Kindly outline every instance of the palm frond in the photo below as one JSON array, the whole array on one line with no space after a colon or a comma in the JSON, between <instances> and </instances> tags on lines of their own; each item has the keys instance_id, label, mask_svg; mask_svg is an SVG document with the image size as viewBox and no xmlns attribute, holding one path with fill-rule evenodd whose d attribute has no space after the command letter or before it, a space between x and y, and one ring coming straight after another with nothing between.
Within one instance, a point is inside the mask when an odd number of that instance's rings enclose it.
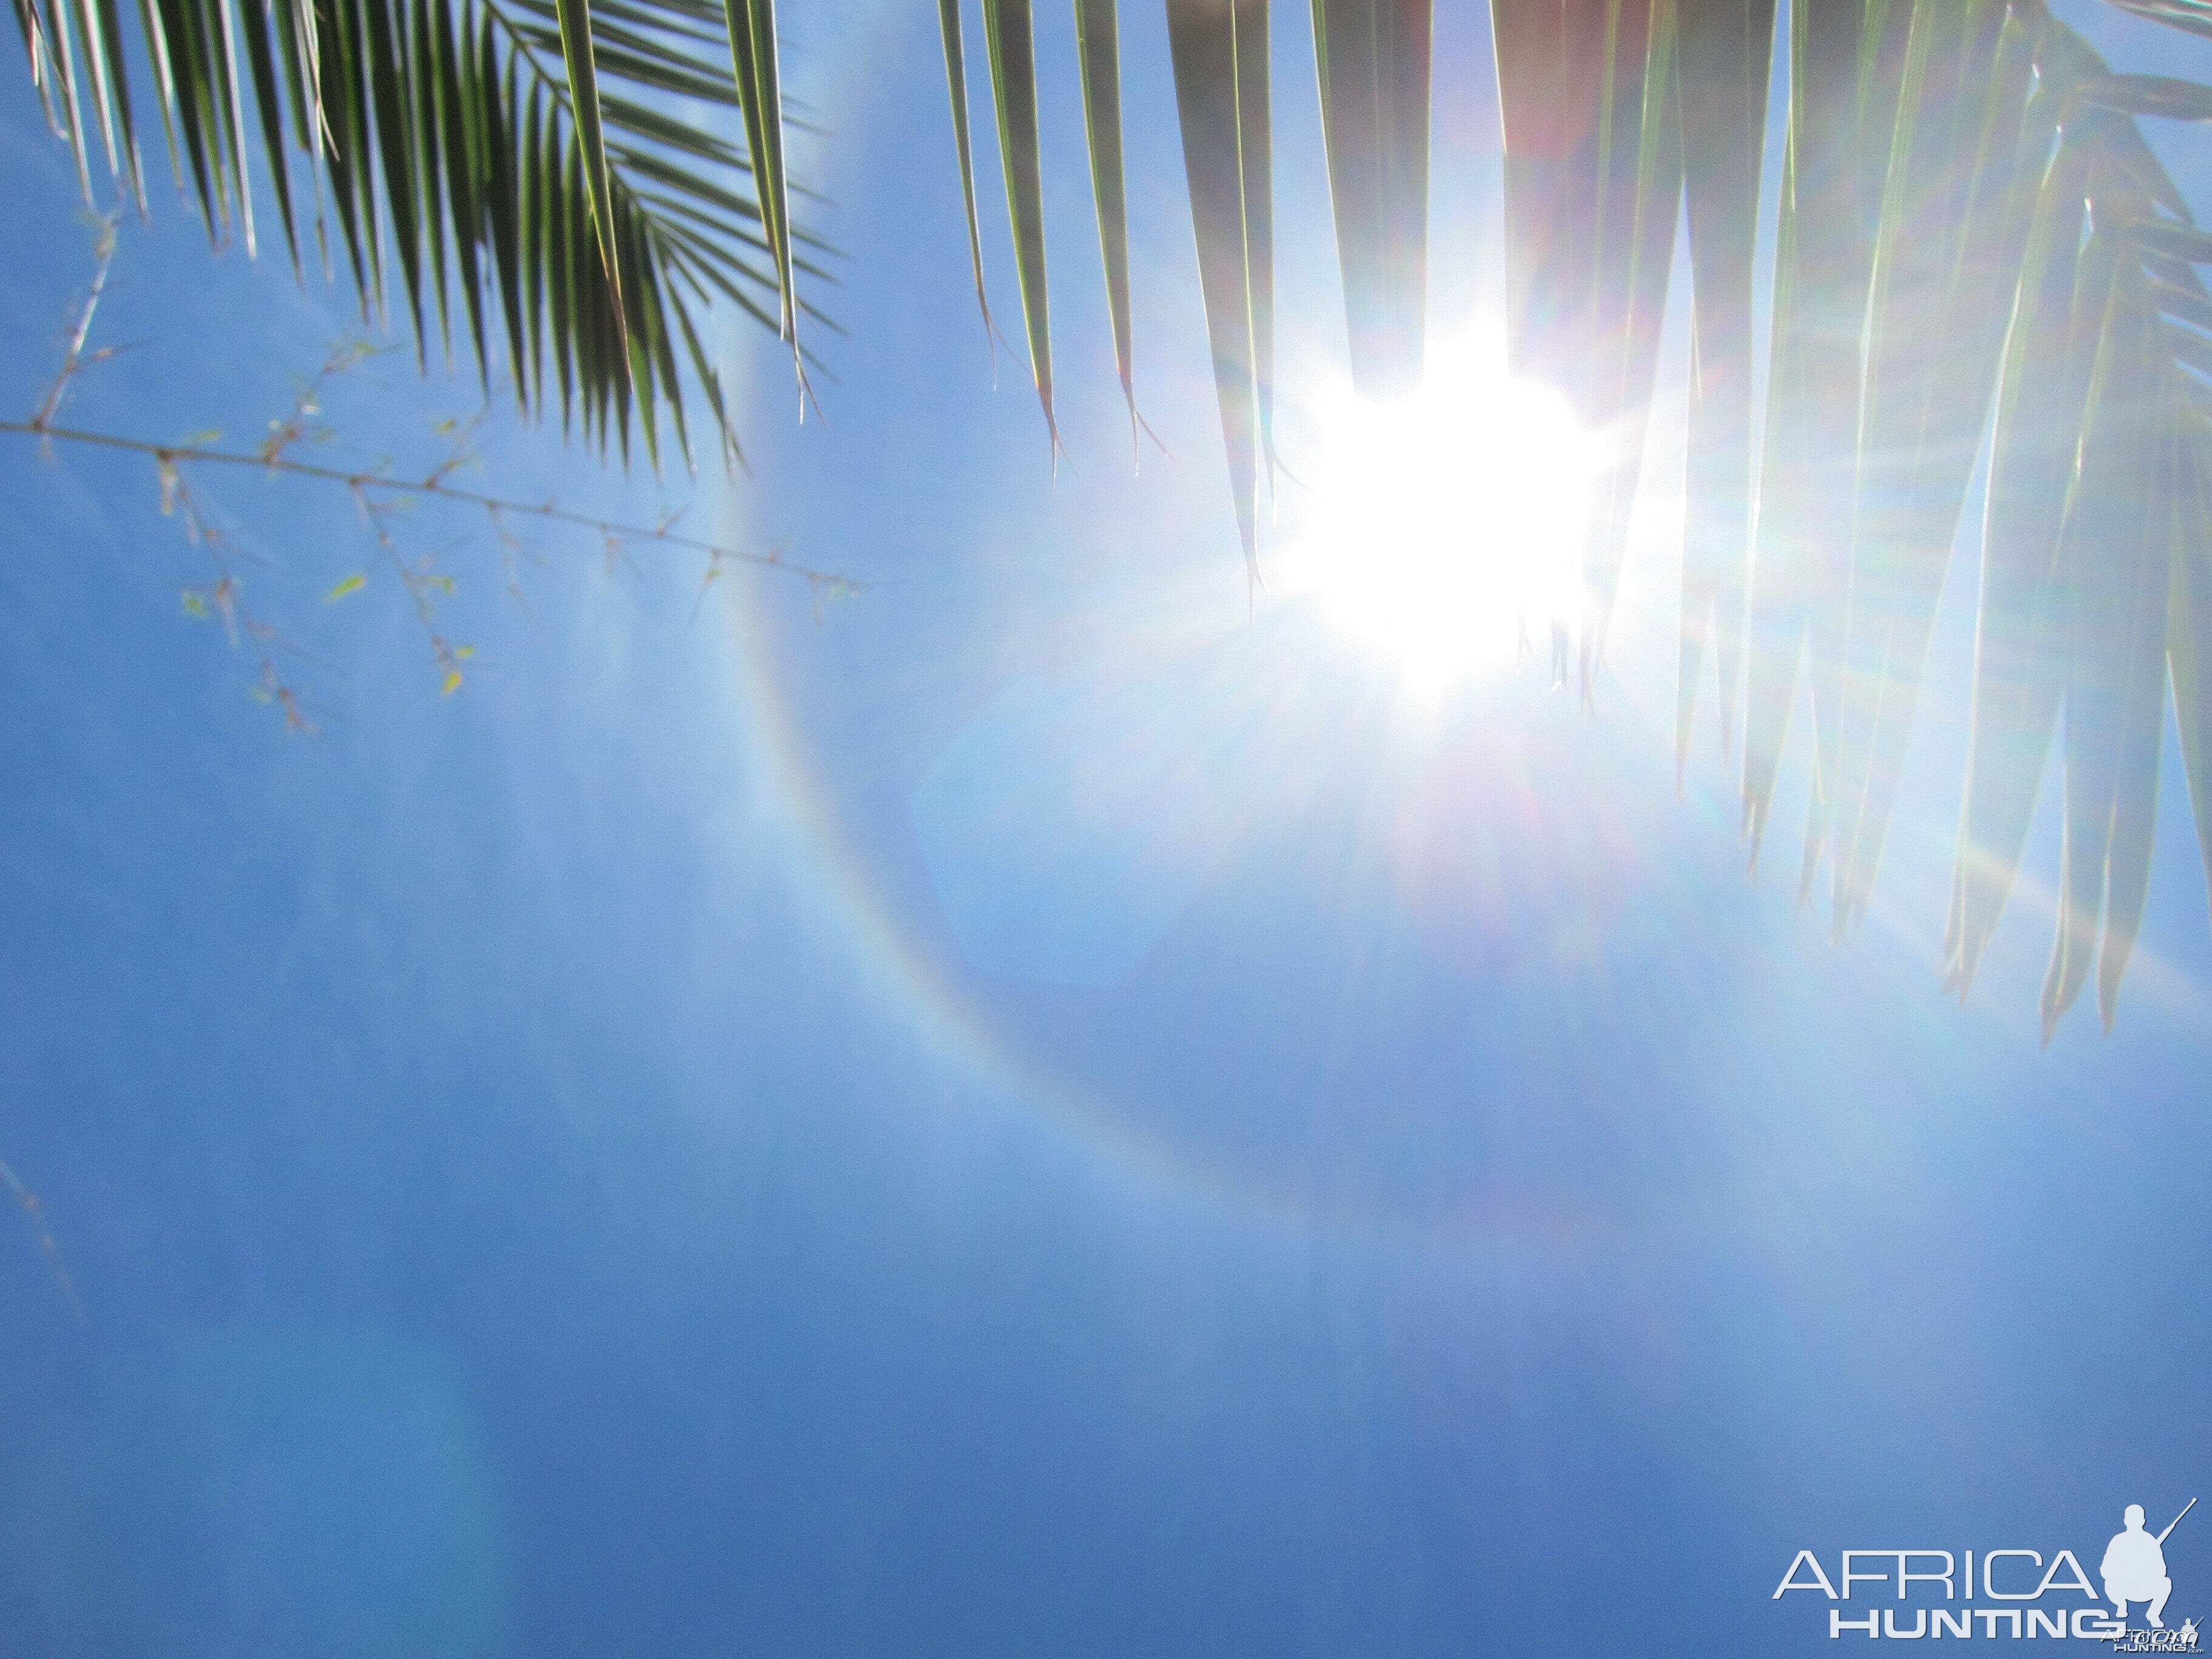
<instances>
[{"instance_id":1,"label":"palm frond","mask_svg":"<svg viewBox=\"0 0 2212 1659\"><path fill-rule=\"evenodd\" d=\"M1857 0L1834 5L1791 7L1790 81L1764 457L1755 531L1744 727L1744 823L1755 859L1761 847L1801 663L1809 659L1814 733L1815 784L1800 891L1809 891L1836 798L1860 415L1860 352L1881 202L1912 6L1865 7Z\"/></svg>"},{"instance_id":2,"label":"palm frond","mask_svg":"<svg viewBox=\"0 0 2212 1659\"><path fill-rule=\"evenodd\" d=\"M688 447L687 398L703 398L725 456L738 454L703 319L722 301L793 338L802 311L784 170L771 4L768 0L143 0L135 24L177 173L188 180L211 235L257 246L256 192L272 198L295 267L307 230L327 264L331 220L366 311L388 312L392 270L422 356L448 354L459 323L487 385L494 374L494 314L519 404L532 414L559 404L564 427L626 455L634 433L658 465L665 425ZM146 192L120 0L21 0L16 10L32 70L55 126L73 148L88 197L97 158L143 203ZM738 112L747 136L742 149L686 118L675 100L694 100Z\"/></svg>"},{"instance_id":3,"label":"palm frond","mask_svg":"<svg viewBox=\"0 0 2212 1659\"><path fill-rule=\"evenodd\" d=\"M1683 182L1682 133L1675 63L1677 0L1492 0L1504 129L1508 360L1515 373L1559 390L1589 430L1607 434L1608 453L1593 499L1583 570L1589 611L1579 666L1584 696L1590 693L1619 579L1644 446ZM1553 619L1554 673L1566 676L1567 619Z\"/></svg>"},{"instance_id":4,"label":"palm frond","mask_svg":"<svg viewBox=\"0 0 2212 1659\"><path fill-rule=\"evenodd\" d=\"M1133 447L1136 445L1139 421L1134 394L1126 185L1123 155L1118 18L1115 0L1074 0L1086 131L1117 372L1130 417Z\"/></svg>"},{"instance_id":5,"label":"palm frond","mask_svg":"<svg viewBox=\"0 0 2212 1659\"><path fill-rule=\"evenodd\" d=\"M1322 122L1343 280L1353 385L1364 396L1384 397L1410 389L1419 381L1424 356L1432 0L1313 0L1313 21Z\"/></svg>"},{"instance_id":6,"label":"palm frond","mask_svg":"<svg viewBox=\"0 0 2212 1659\"><path fill-rule=\"evenodd\" d=\"M1686 440L1686 497L1676 733L1677 775L1686 763L1705 650L1710 636L1716 662L1723 750L1729 752L1750 569L1754 339L1754 264L1759 200L1776 9L1774 0L1678 0L1676 64L1681 114L1686 204L1692 289L1692 360Z\"/></svg>"},{"instance_id":7,"label":"palm frond","mask_svg":"<svg viewBox=\"0 0 2212 1659\"><path fill-rule=\"evenodd\" d=\"M1863 921L1893 804L1942 590L1980 440L2002 347L2006 315L1987 298L2016 286L2033 199L2033 177L2053 142L2054 100L2034 99L2033 55L2043 24L1994 0L1963 0L1956 5L1911 7L1869 274L1839 732L1825 807L1833 836L1833 926L1844 935Z\"/></svg>"},{"instance_id":8,"label":"palm frond","mask_svg":"<svg viewBox=\"0 0 2212 1659\"><path fill-rule=\"evenodd\" d=\"M988 343L995 335L988 299L977 208L960 0L939 0L940 26L974 283Z\"/></svg>"},{"instance_id":9,"label":"palm frond","mask_svg":"<svg viewBox=\"0 0 2212 1659\"><path fill-rule=\"evenodd\" d=\"M1268 105L1268 0L1168 0L1168 23L1180 124L1215 381L1239 535L1251 580L1259 580L1259 493L1262 473L1272 465L1273 315L1271 119Z\"/></svg>"},{"instance_id":10,"label":"palm frond","mask_svg":"<svg viewBox=\"0 0 2212 1659\"><path fill-rule=\"evenodd\" d=\"M1618 590L1645 446L1684 179L1679 90L1674 60L1677 0L1650 0L1642 5L1607 0L1595 175L1600 185L1595 239L1592 374L1583 416L1591 430L1610 435L1610 453L1599 471L1584 560L1584 617L1578 680L1585 703L1591 699Z\"/></svg>"},{"instance_id":11,"label":"palm frond","mask_svg":"<svg viewBox=\"0 0 2212 1659\"><path fill-rule=\"evenodd\" d=\"M2108 1028L2145 904L2168 663L2192 785L2202 777L2195 574L2206 556L2199 470L2206 430L2202 386L2190 369L2212 356L2198 330L2212 315L2193 264L2212 256L2212 240L2187 222L2187 207L2141 140L2133 115L2201 118L2212 106L2201 90L2156 77L2116 76L2072 33L2052 23L2040 67L2060 111L2058 143L2043 179L1999 390L1972 757L1950 932L1952 974L1962 986L1971 980L2011 886L2033 799L2055 734L2063 759L2063 838L2057 932L2041 1003L2046 1035L2097 969L2099 1008Z\"/></svg>"},{"instance_id":12,"label":"palm frond","mask_svg":"<svg viewBox=\"0 0 2212 1659\"><path fill-rule=\"evenodd\" d=\"M2087 392L2088 354L2074 303L2087 219L2087 149L2076 143L2051 156L2040 179L1999 380L1985 518L1972 741L1958 864L1946 948L1954 986L1969 985L2002 909L2023 848L2043 768L2058 716L2061 687L2051 638L2057 547Z\"/></svg>"},{"instance_id":13,"label":"palm frond","mask_svg":"<svg viewBox=\"0 0 2212 1659\"><path fill-rule=\"evenodd\" d=\"M1057 453L1059 436L1054 410L1033 27L1030 0L982 0L999 140L1033 378L1052 444Z\"/></svg>"}]
</instances>

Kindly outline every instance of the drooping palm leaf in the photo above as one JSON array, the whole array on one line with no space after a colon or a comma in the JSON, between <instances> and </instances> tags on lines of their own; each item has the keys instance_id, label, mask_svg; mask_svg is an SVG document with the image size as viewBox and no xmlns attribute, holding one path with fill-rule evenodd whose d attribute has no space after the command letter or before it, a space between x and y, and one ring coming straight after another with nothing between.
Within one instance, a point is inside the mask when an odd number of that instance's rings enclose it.
<instances>
[{"instance_id":1,"label":"drooping palm leaf","mask_svg":"<svg viewBox=\"0 0 2212 1659\"><path fill-rule=\"evenodd\" d=\"M1515 373L1556 387L1607 447L1591 505L1582 572L1587 600L1579 677L1587 698L1600 660L1626 544L1641 460L1682 184L1682 155L1674 63L1674 0L1492 0L1504 137L1508 356ZM1553 620L1553 674L1565 679L1569 653L1567 618Z\"/></svg>"},{"instance_id":2,"label":"drooping palm leaf","mask_svg":"<svg viewBox=\"0 0 2212 1659\"><path fill-rule=\"evenodd\" d=\"M2075 302L2087 214L2087 146L2069 142L2051 158L2041 179L1998 387L1984 526L1972 744L1946 952L1954 984L1962 991L1970 985L2002 909L2021 853L2059 708L2063 681L2053 646L2058 546L2087 392L2088 355Z\"/></svg>"},{"instance_id":3,"label":"drooping palm leaf","mask_svg":"<svg viewBox=\"0 0 2212 1659\"><path fill-rule=\"evenodd\" d=\"M2185 82L2106 75L2035 0L1845 0L1792 8L1792 82L1746 697L1745 823L1757 848L1802 663L1811 658L1816 775L1803 885L1834 835L1836 927L1848 934L1867 912L1949 555L1992 391L2005 380L1984 620L1978 744L1950 949L1960 983L1972 972L2016 863L2042 750L2063 708L2069 744L2068 884L2045 1012L2055 1020L2096 963L2106 1016L2141 916L2155 786L2159 687L2170 655L2178 699L2199 698L2199 429L2212 400L2184 368L2212 369L2212 343L2184 323L2209 323L2185 208L2127 118L2206 118L2212 94ZM1616 349L1649 302L1620 303L1617 143L1623 52L1642 21L1630 0L1493 0L1507 147L1509 338L1518 366L1570 391L1588 419L1635 420L1638 364ZM1673 13L1691 197L1694 347L1678 744L1685 743L1709 616L1725 636L1745 487L1752 224L1764 40L1743 7L1680 3L1650 8L1645 73L1657 76ZM2090 244L2106 276L2092 361L2116 379L2091 398L2069 247L2053 251L2055 204L2033 256L2029 227L2053 162L2068 88L2081 88L2064 143L2095 141L2102 185L2076 179L2099 222L2128 228ZM1601 480L1588 574L1601 645L1609 542L1626 488ZM1647 102L1633 200L1640 215L1670 202ZM2003 568L2040 558L2039 534L2097 594ZM2202 32L2212 8L2146 1L2128 9ZM1708 324L1716 325L1721 405L1706 422ZM2203 789L2202 721L2184 721L2193 787ZM2054 279L2069 285L2063 324L2034 294ZM2060 514L2048 480L2078 473ZM1723 645L1723 722L1734 676Z\"/></svg>"},{"instance_id":4,"label":"drooping palm leaf","mask_svg":"<svg viewBox=\"0 0 2212 1659\"><path fill-rule=\"evenodd\" d=\"M2090 486L2092 463L2108 459L2115 476L2097 483L2117 522L2100 526L2089 497L2069 518L2084 536L2081 580L2103 595L2133 591L2118 613L2083 611L2068 693L2069 743L2079 710L2106 699L2112 720L2102 729L2086 720L2088 740L2112 749L2112 807L2104 858L2104 930L2098 983L2100 1015L2110 1030L2119 982L2141 924L2147 893L2167 666L2179 699L2195 639L2174 647L2173 601L2191 565L2205 557L2204 523L2193 515L2208 427L2203 375L2212 364L2212 301L2193 266L2212 260L2212 238L2186 223L2187 207L2123 114L2149 113L2200 121L2212 117L2212 94L2199 87L2177 100L2175 84L2152 76L2085 76L2075 93L2089 109L2079 125L2099 143L2106 165L2090 179L2091 216L2121 245L2112 341L2124 352L2106 367L2118 389L2100 392L2112 413L2099 422L2100 450L2093 453L2085 430L2076 495ZM2045 1030L2072 1000L2071 951L2055 958L2045 999ZM2094 535L2134 554L2111 559L2088 538ZM2194 777L2202 757L2184 747ZM2087 632L2103 617L2102 635Z\"/></svg>"},{"instance_id":5,"label":"drooping palm leaf","mask_svg":"<svg viewBox=\"0 0 2212 1659\"><path fill-rule=\"evenodd\" d=\"M1362 395L1381 398L1411 390L1421 378L1425 337L1432 0L1313 0L1313 23L1323 127L1346 303L1353 382Z\"/></svg>"},{"instance_id":6,"label":"drooping palm leaf","mask_svg":"<svg viewBox=\"0 0 2212 1659\"><path fill-rule=\"evenodd\" d=\"M1509 364L1516 374L1556 386L1579 406L1590 349L1584 327L1592 307L1595 205L1600 193L1594 169L1606 52L1605 0L1492 0L1503 128L1507 310L1505 330Z\"/></svg>"},{"instance_id":7,"label":"drooping palm leaf","mask_svg":"<svg viewBox=\"0 0 2212 1659\"><path fill-rule=\"evenodd\" d=\"M720 301L795 337L798 272L820 270L795 252L783 173L769 1L630 0L143 0L136 27L178 171L189 180L212 235L255 243L255 191L273 198L295 264L306 225L327 258L330 218L366 308L384 311L395 264L409 321L424 356L462 322L487 383L494 371L488 321L495 307L503 321L507 370L523 408L536 412L559 398L564 423L625 453L635 431L658 463L663 416L684 432L686 398L703 397L726 454L737 451L703 319ZM145 183L123 52L123 0L21 0L16 9L33 73L91 193L90 159L97 152L141 200ZM741 149L684 116L678 99L721 105L744 115L750 143ZM313 212L302 215L296 175L303 167L314 185Z\"/></svg>"},{"instance_id":8,"label":"drooping palm leaf","mask_svg":"<svg viewBox=\"0 0 2212 1659\"><path fill-rule=\"evenodd\" d=\"M1686 758L1708 635L1716 660L1723 753L1731 743L1750 565L1754 332L1753 314L1756 231L1776 0L1678 0L1676 50L1692 296L1692 366L1686 426L1680 645L1679 653L1676 738L1678 775Z\"/></svg>"},{"instance_id":9,"label":"drooping palm leaf","mask_svg":"<svg viewBox=\"0 0 2212 1659\"><path fill-rule=\"evenodd\" d=\"M2100 1010L2108 1028L2145 903L2168 659L2192 784L2199 778L2194 573L2204 556L2198 467L2205 428L2200 390L2179 365L2212 362L2201 328L2212 313L2191 262L2212 257L2212 240L2166 211L2187 210L2125 117L2143 113L2203 119L2212 107L2204 92L2154 77L2116 76L2069 33L2052 26L2046 58L2049 82L2062 103L2060 147L2045 175L2029 250L2030 277L2011 329L1994 465L1973 748L1950 935L1954 978L1968 983L2005 901L2054 729L2063 730L2064 830L2057 935L2041 1002L2046 1035L2097 967Z\"/></svg>"},{"instance_id":10,"label":"drooping palm leaf","mask_svg":"<svg viewBox=\"0 0 2212 1659\"><path fill-rule=\"evenodd\" d=\"M1578 408L1589 347L1575 325L1589 314L1592 256L1584 223L1596 186L1577 166L1585 132L1595 131L1606 39L1599 9L1583 0L1568 6L1548 0L1491 0L1502 125L1506 289L1504 331L1508 367L1515 375L1553 386ZM1566 617L1551 618L1551 664L1554 684L1566 681L1571 642Z\"/></svg>"},{"instance_id":11,"label":"drooping palm leaf","mask_svg":"<svg viewBox=\"0 0 2212 1659\"><path fill-rule=\"evenodd\" d=\"M2009 891L2053 732L2063 731L2064 827L2057 934L2041 1001L2045 1036L2097 967L2099 1006L2107 1030L2144 908L2169 666L2192 792L2202 789L2201 580L2208 532L2201 474L2206 431L2203 387L2191 374L2212 362L2212 304L2193 268L2212 248L2129 118L2142 114L2201 120L2212 113L2212 93L2158 77L2116 76L2068 29L2047 22L2038 51L2039 95L2057 111L2058 143L2042 173L1998 391L1977 658L1973 740L1947 950L1954 985L1970 984Z\"/></svg>"},{"instance_id":12,"label":"drooping palm leaf","mask_svg":"<svg viewBox=\"0 0 2212 1659\"><path fill-rule=\"evenodd\" d=\"M1607 72L1601 90L1595 173L1600 185L1595 245L1592 329L1594 374L1589 386L1584 421L1610 441L1597 477L1583 562L1584 616L1578 678L1585 704L1592 698L1621 574L1646 441L1683 181L1680 106L1674 60L1676 0L1607 0Z\"/></svg>"},{"instance_id":13,"label":"drooping palm leaf","mask_svg":"<svg viewBox=\"0 0 2212 1659\"><path fill-rule=\"evenodd\" d=\"M723 0L733 76L743 114L760 219L776 275L780 305L779 328L793 347L794 363L804 384L804 360L799 345L795 260L782 143L783 110L774 0Z\"/></svg>"},{"instance_id":14,"label":"drooping palm leaf","mask_svg":"<svg viewBox=\"0 0 2212 1659\"><path fill-rule=\"evenodd\" d=\"M2027 12L1990 0L1911 6L1869 283L1841 719L1831 799L1834 842L1834 927L1848 934L1863 920L1895 795L1942 589L1990 402L2006 319L1985 296L2017 284L2039 168L2053 140L2055 100L2033 100L2033 58L2043 26Z\"/></svg>"},{"instance_id":15,"label":"drooping palm leaf","mask_svg":"<svg viewBox=\"0 0 2212 1659\"><path fill-rule=\"evenodd\" d=\"M1258 580L1259 481L1272 456L1273 341L1273 232L1267 60L1267 0L1168 0L1168 22L1180 123L1219 411L1225 441L1238 530L1250 578Z\"/></svg>"},{"instance_id":16,"label":"drooping palm leaf","mask_svg":"<svg viewBox=\"0 0 2212 1659\"><path fill-rule=\"evenodd\" d=\"M1087 139L1117 371L1130 419L1133 447L1139 422L1134 398L1127 199L1123 152L1118 19L1115 0L1074 0Z\"/></svg>"},{"instance_id":17,"label":"drooping palm leaf","mask_svg":"<svg viewBox=\"0 0 2212 1659\"><path fill-rule=\"evenodd\" d=\"M995 333L988 301L975 181L972 136L959 0L939 0L940 27L975 294L988 341Z\"/></svg>"},{"instance_id":18,"label":"drooping palm leaf","mask_svg":"<svg viewBox=\"0 0 2212 1659\"><path fill-rule=\"evenodd\" d=\"M1744 731L1745 828L1756 859L1763 838L1801 663L1810 655L1815 782L1800 889L1808 892L1826 838L1841 725L1852 514L1856 501L1861 337L1910 5L1876 5L1871 30L1861 0L1837 0L1837 4L1791 7L1790 84L1765 449L1754 542Z\"/></svg>"},{"instance_id":19,"label":"drooping palm leaf","mask_svg":"<svg viewBox=\"0 0 2212 1659\"><path fill-rule=\"evenodd\" d=\"M555 0L560 43L571 93L571 107L580 152L582 177L595 228L601 259L612 300L611 313L625 362L629 356L628 329L622 295L621 269L617 252L620 240L609 171L588 0ZM399 125L389 112L380 112L380 126L390 144ZM433 204L426 219L434 235L442 224ZM412 298L414 262L410 247L409 267ZM393 169L397 158L387 150L386 170ZM404 217L411 237L413 214ZM417 333L422 331L417 303Z\"/></svg>"},{"instance_id":20,"label":"drooping palm leaf","mask_svg":"<svg viewBox=\"0 0 2212 1659\"><path fill-rule=\"evenodd\" d=\"M2075 999L2101 949L2098 1000L2107 1030L2146 902L2166 678L2164 657L2172 558L2170 527L2179 391L2140 264L2122 258L2109 290L2064 545L2069 603L2065 611L2065 814L2058 933L2041 1003L2045 1034Z\"/></svg>"},{"instance_id":21,"label":"drooping palm leaf","mask_svg":"<svg viewBox=\"0 0 2212 1659\"><path fill-rule=\"evenodd\" d=\"M1001 160L1033 377L1052 444L1057 453L1060 440L1054 409L1035 57L1030 0L982 0Z\"/></svg>"},{"instance_id":22,"label":"drooping palm leaf","mask_svg":"<svg viewBox=\"0 0 2212 1659\"><path fill-rule=\"evenodd\" d=\"M1169 33L1204 300L1239 537L1251 575L1257 580L1260 480L1273 471L1273 269L1267 0L1169 0ZM1048 282L1044 246L1034 52L1029 0L985 0L999 136L1033 368L1055 445L1058 432L1052 399ZM1112 0L1077 0L1076 18L1086 133L1117 367L1133 429L1139 425L1133 395L1126 191L1121 143L1118 21ZM990 328L977 215L959 0L939 0L951 113L977 300ZM1425 57L1418 107L1425 173Z\"/></svg>"}]
</instances>

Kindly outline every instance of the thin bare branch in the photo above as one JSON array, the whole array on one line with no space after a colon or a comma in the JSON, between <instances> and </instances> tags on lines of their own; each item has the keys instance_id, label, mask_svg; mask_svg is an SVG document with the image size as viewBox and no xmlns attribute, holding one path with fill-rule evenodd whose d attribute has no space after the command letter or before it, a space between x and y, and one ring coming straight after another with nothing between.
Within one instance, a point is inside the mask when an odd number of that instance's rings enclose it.
<instances>
[{"instance_id":1,"label":"thin bare branch","mask_svg":"<svg viewBox=\"0 0 2212 1659\"><path fill-rule=\"evenodd\" d=\"M388 496L455 501L499 513L534 518L594 530L605 537L678 547L799 578L811 586L850 595L870 590L872 583L787 559L780 549L761 554L665 530L626 524L561 507L556 501L530 502L460 488L446 481L452 467L447 464L419 478L395 477L382 473L319 465L279 453L270 457L190 444L166 444L35 421L0 421L0 432L143 454L173 468L187 464L235 465L326 482Z\"/></svg>"},{"instance_id":2,"label":"thin bare branch","mask_svg":"<svg viewBox=\"0 0 2212 1659\"><path fill-rule=\"evenodd\" d=\"M77 316L70 330L62 366L35 413L31 424L40 430L52 422L79 371L88 363L85 349L95 313L103 297L112 265L116 248L117 217L111 214L99 221L93 278Z\"/></svg>"}]
</instances>

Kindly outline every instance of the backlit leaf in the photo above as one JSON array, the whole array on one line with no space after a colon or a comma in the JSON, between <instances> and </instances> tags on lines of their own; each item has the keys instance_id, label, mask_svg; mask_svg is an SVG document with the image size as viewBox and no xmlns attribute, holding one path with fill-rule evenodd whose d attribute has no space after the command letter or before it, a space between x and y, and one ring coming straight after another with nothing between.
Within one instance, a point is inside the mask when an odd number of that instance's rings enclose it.
<instances>
[{"instance_id":1,"label":"backlit leaf","mask_svg":"<svg viewBox=\"0 0 2212 1659\"><path fill-rule=\"evenodd\" d=\"M1217 397L1226 448L1237 529L1251 581L1259 579L1259 484L1271 454L1273 349L1273 228L1267 63L1268 0L1168 0L1168 22L1180 124Z\"/></svg>"}]
</instances>

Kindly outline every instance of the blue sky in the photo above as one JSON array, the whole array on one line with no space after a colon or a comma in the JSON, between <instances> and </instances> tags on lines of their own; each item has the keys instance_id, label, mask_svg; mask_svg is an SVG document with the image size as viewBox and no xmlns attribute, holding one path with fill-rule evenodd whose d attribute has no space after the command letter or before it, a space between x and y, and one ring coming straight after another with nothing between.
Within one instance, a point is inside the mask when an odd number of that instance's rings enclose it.
<instances>
[{"instance_id":1,"label":"blue sky","mask_svg":"<svg viewBox=\"0 0 2212 1659\"><path fill-rule=\"evenodd\" d=\"M1040 16L1066 462L1054 477L1035 401L975 320L930 18L860 1L791 16L793 73L827 131L805 156L842 260L825 424L793 425L775 356L748 338L750 483L702 495L690 520L873 583L831 605L766 576L718 584L692 619L698 565L546 533L515 605L478 521L423 513L404 532L458 579L448 613L482 669L450 700L392 582L324 605L369 544L342 500L250 477L203 487L269 565L248 590L304 648L325 731L299 741L246 695L252 665L178 605L203 572L140 460L0 448L9 525L0 597L0 1154L40 1194L90 1317L76 1323L28 1229L0 1218L0 1640L9 1655L1377 1654L1794 1652L1826 1638L1815 1606L1769 1595L1799 1547L2100 1548L2130 1501L2163 1524L2212 1474L2203 1400L2212 945L2192 826L2169 771L2148 925L2110 1039L2080 1010L2043 1052L2034 1030L2057 827L2039 822L2023 887L1970 1005L1944 1003L1935 971L1959 775L1971 576L1957 578L1875 919L1845 951L1793 902L1803 758L1787 769L1769 868L1748 881L1709 720L1680 800L1670 757L1673 574L1656 490L1597 713L1506 673L1425 705L1304 606L1247 599L1220 474L1158 17L1128 13L1139 398L1170 453L1132 477L1084 193L1067 18ZM83 381L77 419L161 439L216 426L248 442L349 321L341 297L206 243L168 199L125 233L100 337L131 348ZM0 76L13 254L0 268L0 403L33 403L90 258L68 174L18 81ZM1303 19L1278 30L1287 449L1294 458L1342 350ZM1495 287L1494 115L1480 16L1447 9L1438 42L1437 325L1476 325ZM422 454L473 392L389 356L353 372L327 405L342 448ZM678 500L495 421L486 484L643 519ZM2195 43L2074 7L2130 65L2212 76ZM2212 1522L2193 1516L2167 1546L2179 1614L2212 1610ZM1014 307L1002 213L986 193L996 304ZM2202 200L2212 164L2185 136L2169 154Z\"/></svg>"}]
</instances>

